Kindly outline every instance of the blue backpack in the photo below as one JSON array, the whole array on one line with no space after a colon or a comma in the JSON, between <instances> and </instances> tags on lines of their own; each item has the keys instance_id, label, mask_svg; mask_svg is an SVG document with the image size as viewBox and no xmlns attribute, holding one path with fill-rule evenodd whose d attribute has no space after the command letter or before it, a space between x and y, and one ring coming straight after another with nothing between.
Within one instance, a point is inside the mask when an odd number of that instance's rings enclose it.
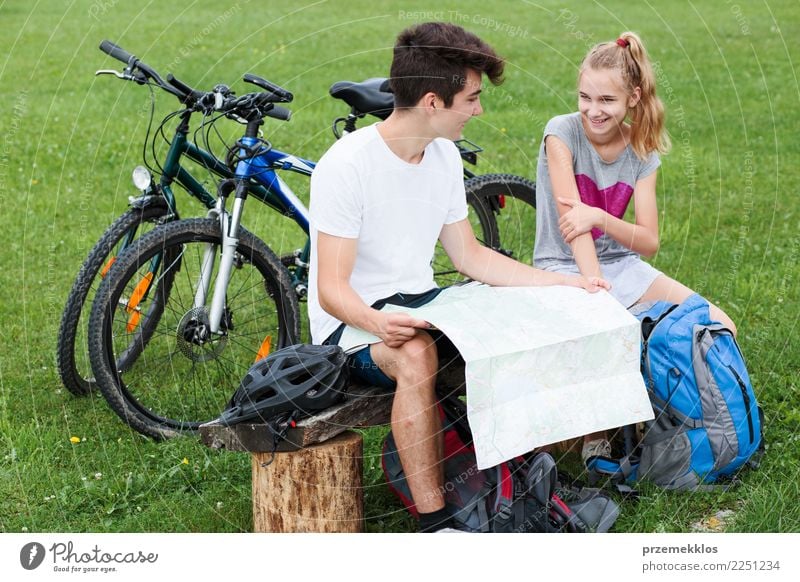
<instances>
[{"instance_id":1,"label":"blue backpack","mask_svg":"<svg viewBox=\"0 0 800 582\"><path fill-rule=\"evenodd\" d=\"M755 464L756 453L763 450L763 417L750 381L741 352L730 330L711 320L707 301L695 293L678 306L664 301L641 306L632 311L642 323L641 369L656 419L646 422L643 436L637 447L621 460L598 457L589 460L588 467L593 481L608 475L619 483L645 479L667 489L692 490L710 488L721 479L731 477L747 463Z\"/></svg>"}]
</instances>

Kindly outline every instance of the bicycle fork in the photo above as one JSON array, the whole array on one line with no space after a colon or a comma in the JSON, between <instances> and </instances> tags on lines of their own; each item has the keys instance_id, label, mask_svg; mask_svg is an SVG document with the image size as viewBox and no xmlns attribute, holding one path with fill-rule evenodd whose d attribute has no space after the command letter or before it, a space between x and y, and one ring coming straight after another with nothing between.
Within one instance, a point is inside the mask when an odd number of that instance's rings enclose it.
<instances>
[{"instance_id":1,"label":"bicycle fork","mask_svg":"<svg viewBox=\"0 0 800 582\"><path fill-rule=\"evenodd\" d=\"M220 261L208 312L208 333L215 335L221 333L223 317L225 311L227 290L230 277L236 258L236 252L239 242L238 235L248 186L243 182L238 182L236 188L232 212L228 213L225 207L226 194L222 193L223 185L220 186L222 192L217 205L209 214L217 217L220 222L221 238L219 245L215 243L208 243L204 251L194 302L194 307L200 309L206 306L219 246L221 246Z\"/></svg>"}]
</instances>

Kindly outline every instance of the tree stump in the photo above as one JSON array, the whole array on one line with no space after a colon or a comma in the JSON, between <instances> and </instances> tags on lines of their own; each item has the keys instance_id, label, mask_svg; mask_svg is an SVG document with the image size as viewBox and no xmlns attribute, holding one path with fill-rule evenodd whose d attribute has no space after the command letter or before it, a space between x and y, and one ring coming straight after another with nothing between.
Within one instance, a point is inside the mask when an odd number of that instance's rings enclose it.
<instances>
[{"instance_id":1,"label":"tree stump","mask_svg":"<svg viewBox=\"0 0 800 582\"><path fill-rule=\"evenodd\" d=\"M362 484L363 446L361 434L351 431L347 431L329 440L294 452L276 453L273 462L265 467L261 465L273 458L270 453L258 452L252 453L252 490L254 525L254 532L361 532L363 528L363 493Z\"/></svg>"}]
</instances>

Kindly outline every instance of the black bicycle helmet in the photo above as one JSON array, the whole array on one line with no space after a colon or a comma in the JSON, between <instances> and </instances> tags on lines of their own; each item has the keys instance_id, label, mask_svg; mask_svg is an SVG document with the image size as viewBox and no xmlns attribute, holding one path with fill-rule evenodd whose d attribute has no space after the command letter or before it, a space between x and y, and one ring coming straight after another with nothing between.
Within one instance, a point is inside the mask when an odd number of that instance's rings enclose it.
<instances>
[{"instance_id":1,"label":"black bicycle helmet","mask_svg":"<svg viewBox=\"0 0 800 582\"><path fill-rule=\"evenodd\" d=\"M340 346L326 346L298 344L278 350L253 365L243 379L218 421L228 426L248 421L269 423L285 413L295 412L295 418L328 408L342 399L347 383L346 357Z\"/></svg>"}]
</instances>

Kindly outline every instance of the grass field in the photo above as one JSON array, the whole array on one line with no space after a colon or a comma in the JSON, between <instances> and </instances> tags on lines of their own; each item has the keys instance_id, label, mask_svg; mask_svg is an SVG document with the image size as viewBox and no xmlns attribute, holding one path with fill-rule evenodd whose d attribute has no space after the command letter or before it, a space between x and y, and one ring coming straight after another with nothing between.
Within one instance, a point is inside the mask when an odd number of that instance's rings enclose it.
<instances>
[{"instance_id":1,"label":"grass field","mask_svg":"<svg viewBox=\"0 0 800 582\"><path fill-rule=\"evenodd\" d=\"M3 105L0 154L2 323L0 330L0 531L234 532L251 530L249 460L245 455L213 453L188 437L158 444L131 431L111 412L100 394L78 400L60 386L54 365L56 333L66 294L87 251L135 191L128 176L139 162L148 119L148 89L92 73L118 64L96 49L101 39L110 38L156 67L203 89L222 81L242 90L241 75L251 71L289 88L296 95L291 123L268 126L271 140L282 149L318 158L332 142L330 122L346 110L326 94L333 81L387 75L394 36L416 20L444 19L459 23L490 41L508 60L506 84L485 90L483 116L472 121L466 134L486 149L479 172L509 172L534 178L540 133L549 117L575 109L575 69L589 45L629 29L642 34L655 64L675 148L663 161L658 190L662 247L652 264L715 301L736 320L750 373L766 415L767 452L761 470L745 474L739 487L727 493L672 494L644 486L639 504L625 504L616 532L687 532L698 527L731 532L800 532L800 342L798 334L800 215L795 197L800 187L798 129L800 7L795 0L740 3L703 0L655 5L608 0L568 9L556 2L445 0L438 2L375 3L363 0L284 3L195 1L179 9L112 0L31 3L14 0L0 3L0 95ZM367 531L411 531L414 525L384 487L379 455L381 430L366 433ZM249 225L270 244L283 250L301 245L298 230L258 209ZM157 94L156 121L176 107L172 96Z\"/></svg>"}]
</instances>

